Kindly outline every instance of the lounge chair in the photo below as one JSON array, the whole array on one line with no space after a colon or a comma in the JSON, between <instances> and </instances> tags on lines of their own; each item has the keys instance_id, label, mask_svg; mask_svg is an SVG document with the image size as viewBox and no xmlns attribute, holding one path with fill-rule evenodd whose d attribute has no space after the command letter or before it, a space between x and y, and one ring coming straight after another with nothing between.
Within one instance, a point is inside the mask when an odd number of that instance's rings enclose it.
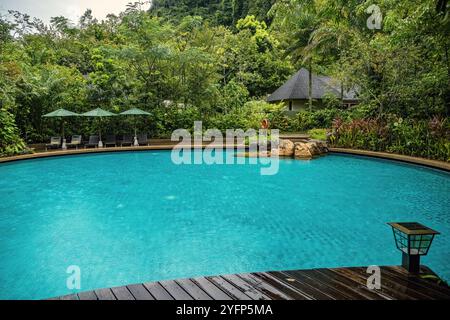
<instances>
[{"instance_id":1,"label":"lounge chair","mask_svg":"<svg viewBox=\"0 0 450 320\"><path fill-rule=\"evenodd\" d=\"M66 144L68 148L73 147L75 147L77 150L80 145L81 147L82 142L82 136L80 135L73 135L71 141L71 142Z\"/></svg>"},{"instance_id":2,"label":"lounge chair","mask_svg":"<svg viewBox=\"0 0 450 320\"><path fill-rule=\"evenodd\" d=\"M124 135L122 141L121 140L121 145L122 147L128 145L128 146L132 146L133 145L134 137L130 135Z\"/></svg>"},{"instance_id":3,"label":"lounge chair","mask_svg":"<svg viewBox=\"0 0 450 320\"><path fill-rule=\"evenodd\" d=\"M61 137L51 137L50 143L48 144L46 144L46 152L49 149L58 149L61 145Z\"/></svg>"},{"instance_id":4,"label":"lounge chair","mask_svg":"<svg viewBox=\"0 0 450 320\"><path fill-rule=\"evenodd\" d=\"M85 148L94 147L92 148L97 148L98 146L99 140L99 136L95 135L94 136L90 136L89 139L89 141L86 145L85 143Z\"/></svg>"},{"instance_id":5,"label":"lounge chair","mask_svg":"<svg viewBox=\"0 0 450 320\"><path fill-rule=\"evenodd\" d=\"M149 144L148 137L147 139L147 134L139 134L137 138L138 138L138 142L140 146L144 145L148 146Z\"/></svg>"},{"instance_id":6,"label":"lounge chair","mask_svg":"<svg viewBox=\"0 0 450 320\"><path fill-rule=\"evenodd\" d=\"M116 137L115 135L107 135L104 143L105 147L112 146L116 147L117 146L117 142Z\"/></svg>"},{"instance_id":7,"label":"lounge chair","mask_svg":"<svg viewBox=\"0 0 450 320\"><path fill-rule=\"evenodd\" d=\"M58 149L61 145L61 137L51 137L50 142L45 145L45 151L47 151L49 149Z\"/></svg>"}]
</instances>

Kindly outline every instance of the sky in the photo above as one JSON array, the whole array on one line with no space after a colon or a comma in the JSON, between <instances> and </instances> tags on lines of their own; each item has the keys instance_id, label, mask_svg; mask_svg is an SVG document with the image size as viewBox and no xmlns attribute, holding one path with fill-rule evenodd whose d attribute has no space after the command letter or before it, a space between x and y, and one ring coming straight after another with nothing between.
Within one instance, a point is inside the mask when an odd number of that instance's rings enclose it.
<instances>
[{"instance_id":1,"label":"sky","mask_svg":"<svg viewBox=\"0 0 450 320\"><path fill-rule=\"evenodd\" d=\"M60 16L64 16L68 18L73 22L77 22L79 18L84 12L88 8L92 10L94 17L99 20L104 19L108 13L118 14L126 9L126 5L130 2L135 2L139 0L0 0L0 14L6 14L8 10L16 10L28 14L32 17L38 18L44 21L45 24L49 23L51 17ZM145 4L144 8L149 7L149 4Z\"/></svg>"}]
</instances>

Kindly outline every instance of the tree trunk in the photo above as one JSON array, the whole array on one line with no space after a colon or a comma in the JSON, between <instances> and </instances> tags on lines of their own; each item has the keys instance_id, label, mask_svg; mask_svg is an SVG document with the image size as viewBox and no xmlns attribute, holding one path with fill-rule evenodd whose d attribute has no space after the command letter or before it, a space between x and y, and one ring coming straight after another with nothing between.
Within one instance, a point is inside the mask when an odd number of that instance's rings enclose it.
<instances>
[{"instance_id":1,"label":"tree trunk","mask_svg":"<svg viewBox=\"0 0 450 320\"><path fill-rule=\"evenodd\" d=\"M312 98L312 56L309 60L309 93L308 91L309 99L309 111L312 112L313 105Z\"/></svg>"},{"instance_id":2,"label":"tree trunk","mask_svg":"<svg viewBox=\"0 0 450 320\"><path fill-rule=\"evenodd\" d=\"M448 117L450 114L450 89L449 91L450 83L450 71L449 56L447 42L445 44L445 55L447 67L448 80L449 86L447 87L447 91L444 97L446 97L446 104L445 102L446 110L446 116Z\"/></svg>"}]
</instances>

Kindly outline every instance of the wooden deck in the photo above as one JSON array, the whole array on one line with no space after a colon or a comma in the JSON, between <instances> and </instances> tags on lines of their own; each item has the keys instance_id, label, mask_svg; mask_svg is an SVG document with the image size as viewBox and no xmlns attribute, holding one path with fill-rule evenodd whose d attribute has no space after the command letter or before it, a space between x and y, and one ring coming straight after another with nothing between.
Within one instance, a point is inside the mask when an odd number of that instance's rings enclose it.
<instances>
[{"instance_id":1,"label":"wooden deck","mask_svg":"<svg viewBox=\"0 0 450 320\"><path fill-rule=\"evenodd\" d=\"M54 300L432 300L441 299L450 300L450 288L444 284L439 284L434 280L422 278L424 274L435 275L430 269L423 267L421 276L414 276L407 273L403 268L396 266L390 267L381 267L381 290L368 290L366 283L370 274L366 273L367 267L304 270L273 272L264 272L207 277L136 284L120 287L96 290L54 298Z\"/></svg>"}]
</instances>

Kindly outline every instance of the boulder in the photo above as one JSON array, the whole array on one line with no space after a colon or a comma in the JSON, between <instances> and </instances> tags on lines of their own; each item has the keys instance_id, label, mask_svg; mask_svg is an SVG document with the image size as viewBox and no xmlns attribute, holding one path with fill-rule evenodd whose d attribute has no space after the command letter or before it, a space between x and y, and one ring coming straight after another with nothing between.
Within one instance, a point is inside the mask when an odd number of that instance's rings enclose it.
<instances>
[{"instance_id":1,"label":"boulder","mask_svg":"<svg viewBox=\"0 0 450 320\"><path fill-rule=\"evenodd\" d=\"M311 140L312 143L313 141L316 145L318 149L320 154L324 154L329 152L326 142L325 142L321 140Z\"/></svg>"},{"instance_id":2,"label":"boulder","mask_svg":"<svg viewBox=\"0 0 450 320\"><path fill-rule=\"evenodd\" d=\"M272 149L270 153L271 153L271 156L278 157L279 155L279 149Z\"/></svg>"},{"instance_id":3,"label":"boulder","mask_svg":"<svg viewBox=\"0 0 450 320\"><path fill-rule=\"evenodd\" d=\"M241 157L250 158L269 158L271 157L271 153L267 151L263 151L259 152L240 152L235 155L235 157L238 157L243 158Z\"/></svg>"},{"instance_id":4,"label":"boulder","mask_svg":"<svg viewBox=\"0 0 450 320\"><path fill-rule=\"evenodd\" d=\"M261 151L258 153L258 157L266 158L271 157L271 152L267 151Z\"/></svg>"},{"instance_id":5,"label":"boulder","mask_svg":"<svg viewBox=\"0 0 450 320\"><path fill-rule=\"evenodd\" d=\"M313 157L313 155L310 150L307 143L300 142L296 142L294 146L294 152L295 158L302 159L312 159Z\"/></svg>"},{"instance_id":6,"label":"boulder","mask_svg":"<svg viewBox=\"0 0 450 320\"><path fill-rule=\"evenodd\" d=\"M317 156L321 154L320 150L316 143L314 142L309 142L305 144L306 146L309 150L312 156Z\"/></svg>"},{"instance_id":7,"label":"boulder","mask_svg":"<svg viewBox=\"0 0 450 320\"><path fill-rule=\"evenodd\" d=\"M275 156L294 157L300 159L311 159L316 156L324 154L328 152L328 149L325 142L318 140L311 140L294 143L290 140L281 139L279 143L279 147L277 149L273 148L271 151L271 156Z\"/></svg>"},{"instance_id":8,"label":"boulder","mask_svg":"<svg viewBox=\"0 0 450 320\"><path fill-rule=\"evenodd\" d=\"M285 156L292 157L294 154L294 147L295 147L293 142L289 140L280 139L279 144L278 151L278 155L281 156ZM273 154L276 149L273 149L272 152Z\"/></svg>"}]
</instances>

